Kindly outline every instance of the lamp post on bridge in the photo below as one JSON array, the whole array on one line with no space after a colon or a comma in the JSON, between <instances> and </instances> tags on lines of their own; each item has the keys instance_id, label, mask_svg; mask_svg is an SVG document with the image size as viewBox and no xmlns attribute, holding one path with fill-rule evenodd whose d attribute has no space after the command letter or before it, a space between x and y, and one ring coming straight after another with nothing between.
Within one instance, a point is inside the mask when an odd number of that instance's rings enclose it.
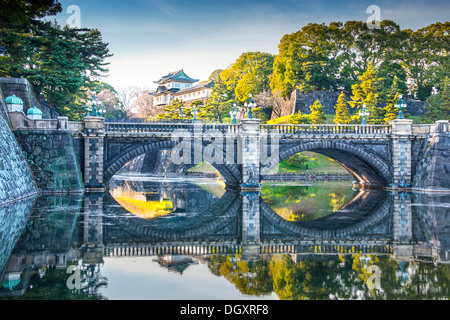
<instances>
[{"instance_id":1,"label":"lamp post on bridge","mask_svg":"<svg viewBox=\"0 0 450 320\"><path fill-rule=\"evenodd\" d=\"M252 109L256 107L257 106L254 99L252 97L252 92L251 94L250 92L249 97L244 104L244 107L249 107L248 118L253 118L253 114Z\"/></svg>"},{"instance_id":2,"label":"lamp post on bridge","mask_svg":"<svg viewBox=\"0 0 450 320\"><path fill-rule=\"evenodd\" d=\"M184 123L184 118L186 115L184 111L184 109L182 106L181 108L180 114L181 118L181 123Z\"/></svg>"},{"instance_id":3,"label":"lamp post on bridge","mask_svg":"<svg viewBox=\"0 0 450 320\"><path fill-rule=\"evenodd\" d=\"M88 115L87 116L101 117L102 116L106 113L104 106L102 106L102 103L96 95L96 91L93 91L92 94L92 99L87 102ZM92 112L92 116L91 114Z\"/></svg>"},{"instance_id":4,"label":"lamp post on bridge","mask_svg":"<svg viewBox=\"0 0 450 320\"><path fill-rule=\"evenodd\" d=\"M193 111L192 109L191 113L193 116L193 121L194 123L197 119L196 117L198 113L198 111L195 105L193 107Z\"/></svg>"},{"instance_id":5,"label":"lamp post on bridge","mask_svg":"<svg viewBox=\"0 0 450 320\"><path fill-rule=\"evenodd\" d=\"M237 119L235 118L240 116L240 112L238 106L237 108L236 103L234 103L232 108L230 112L230 118L231 116L233 120L232 121L233 124L237 124Z\"/></svg>"},{"instance_id":6,"label":"lamp post on bridge","mask_svg":"<svg viewBox=\"0 0 450 320\"><path fill-rule=\"evenodd\" d=\"M407 106L405 100L403 100L403 95L400 94L397 101L396 102L394 106L399 109L399 110L398 114L397 119L404 119L404 117L402 109L406 109Z\"/></svg>"},{"instance_id":7,"label":"lamp post on bridge","mask_svg":"<svg viewBox=\"0 0 450 320\"><path fill-rule=\"evenodd\" d=\"M362 125L367 125L367 122L366 117L370 115L370 114L366 108L366 106L367 105L363 104L363 108L359 113L359 115L363 117L362 120Z\"/></svg>"}]
</instances>

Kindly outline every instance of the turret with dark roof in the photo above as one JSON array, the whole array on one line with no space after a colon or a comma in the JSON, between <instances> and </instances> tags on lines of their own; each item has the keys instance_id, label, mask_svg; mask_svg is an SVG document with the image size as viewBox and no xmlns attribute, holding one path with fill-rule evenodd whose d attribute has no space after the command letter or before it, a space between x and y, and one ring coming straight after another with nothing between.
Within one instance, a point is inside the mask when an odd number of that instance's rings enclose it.
<instances>
[{"instance_id":1,"label":"turret with dark roof","mask_svg":"<svg viewBox=\"0 0 450 320\"><path fill-rule=\"evenodd\" d=\"M185 74L185 73L182 69L177 71L169 73L168 75L161 77L158 81L154 81L154 83L161 84L161 85L167 82L172 81L182 82L193 83L197 82L200 80L191 78Z\"/></svg>"}]
</instances>

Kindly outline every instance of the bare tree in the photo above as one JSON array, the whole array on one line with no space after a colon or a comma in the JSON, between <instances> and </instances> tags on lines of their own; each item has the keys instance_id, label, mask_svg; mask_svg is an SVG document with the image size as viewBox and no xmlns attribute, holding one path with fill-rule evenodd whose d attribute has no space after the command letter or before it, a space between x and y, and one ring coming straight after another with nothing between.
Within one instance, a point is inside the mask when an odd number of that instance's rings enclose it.
<instances>
[{"instance_id":1,"label":"bare tree","mask_svg":"<svg viewBox=\"0 0 450 320\"><path fill-rule=\"evenodd\" d=\"M143 89L140 88L136 86L129 86L131 87L126 87L119 90L118 93L118 97L123 106L123 107L127 113L128 116L132 116L135 110L133 110L135 100L138 98Z\"/></svg>"}]
</instances>

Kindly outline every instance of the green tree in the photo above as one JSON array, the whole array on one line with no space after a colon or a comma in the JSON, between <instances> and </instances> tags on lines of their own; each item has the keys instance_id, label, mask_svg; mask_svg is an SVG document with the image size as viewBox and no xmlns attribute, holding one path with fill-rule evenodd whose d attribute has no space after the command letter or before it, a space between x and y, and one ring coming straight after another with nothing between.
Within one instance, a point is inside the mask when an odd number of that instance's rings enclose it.
<instances>
[{"instance_id":1,"label":"green tree","mask_svg":"<svg viewBox=\"0 0 450 320\"><path fill-rule=\"evenodd\" d=\"M213 81L214 85L211 91L205 107L205 112L203 117L207 119L216 120L222 124L224 117L228 117L230 109L235 102L234 97L234 90L228 89L225 82L222 78L221 74L223 70L221 69L217 69L210 74L209 81Z\"/></svg>"},{"instance_id":2,"label":"green tree","mask_svg":"<svg viewBox=\"0 0 450 320\"><path fill-rule=\"evenodd\" d=\"M350 123L350 116L351 118L349 107L348 109L348 104L346 100L345 92L341 92L341 93L338 98L335 108L336 110L333 122L337 124L346 124Z\"/></svg>"},{"instance_id":3,"label":"green tree","mask_svg":"<svg viewBox=\"0 0 450 320\"><path fill-rule=\"evenodd\" d=\"M294 155L293 155L286 160L286 163L290 166L294 166L300 168L300 167L303 168L308 161L309 157L301 154L302 153L298 153Z\"/></svg>"},{"instance_id":4,"label":"green tree","mask_svg":"<svg viewBox=\"0 0 450 320\"><path fill-rule=\"evenodd\" d=\"M245 101L248 97L250 93L256 95L269 89L269 76L272 72L273 68L273 62L274 58L271 54L259 52L247 52L242 54L232 65L225 69L220 74L220 78L226 86L228 90L234 93L234 97L241 102Z\"/></svg>"},{"instance_id":5,"label":"green tree","mask_svg":"<svg viewBox=\"0 0 450 320\"><path fill-rule=\"evenodd\" d=\"M7 1L20 6L24 5L30 12L25 14L22 19L10 22L2 21L0 26L3 33L3 43L7 50L6 54L0 58L0 76L23 78L28 79L38 94L57 108L60 114L68 116L72 120L80 120L86 112L86 89L91 88L96 80L107 73L105 59L111 56L106 44L102 40L100 32L94 29L78 29L66 27L62 28L55 23L36 19L43 17L47 14L53 14L58 11L59 5L49 1L41 0L41 7L36 2L29 4L25 1ZM6 14L2 11L2 15Z\"/></svg>"},{"instance_id":6,"label":"green tree","mask_svg":"<svg viewBox=\"0 0 450 320\"><path fill-rule=\"evenodd\" d=\"M313 105L310 106L311 113L309 116L310 119L312 124L321 124L325 123L326 119L321 102L318 100L316 100Z\"/></svg>"},{"instance_id":7,"label":"green tree","mask_svg":"<svg viewBox=\"0 0 450 320\"><path fill-rule=\"evenodd\" d=\"M447 76L444 81L441 89L439 93L429 96L426 101L425 108L425 113L423 118L423 122L430 123L439 120L450 120L450 81Z\"/></svg>"},{"instance_id":8,"label":"green tree","mask_svg":"<svg viewBox=\"0 0 450 320\"><path fill-rule=\"evenodd\" d=\"M164 108L163 112L158 115L159 120L160 119L171 120L176 120L181 119L180 115L183 110L186 116L183 118L186 119L193 117L192 116L190 112L193 108L185 108L184 106L184 102L178 99L174 99L173 101Z\"/></svg>"},{"instance_id":9,"label":"green tree","mask_svg":"<svg viewBox=\"0 0 450 320\"><path fill-rule=\"evenodd\" d=\"M354 107L356 115L361 109L364 104L368 110L370 114L367 119L367 123L372 124L382 123L382 108L379 107L379 96L381 92L381 88L380 84L382 79L377 77L377 72L374 67L374 63L369 63L367 70L359 77L358 83L352 85L352 93L351 100L348 102L353 109Z\"/></svg>"},{"instance_id":10,"label":"green tree","mask_svg":"<svg viewBox=\"0 0 450 320\"><path fill-rule=\"evenodd\" d=\"M288 122L291 124L311 124L311 119L309 116L309 115L302 114L300 110L298 112L291 116L291 117Z\"/></svg>"},{"instance_id":11,"label":"green tree","mask_svg":"<svg viewBox=\"0 0 450 320\"><path fill-rule=\"evenodd\" d=\"M399 100L400 91L399 90L398 80L396 76L395 76L392 83L391 87L387 95L387 98L386 105L383 110L383 114L384 116L383 121L386 125L387 124L392 120L396 119L398 116L398 108L395 107L396 102Z\"/></svg>"},{"instance_id":12,"label":"green tree","mask_svg":"<svg viewBox=\"0 0 450 320\"><path fill-rule=\"evenodd\" d=\"M25 25L29 24L33 20L43 18L46 16L53 16L62 11L62 5L56 0L41 0L37 1L17 0L3 0L0 9L0 29L6 25L11 25L12 23Z\"/></svg>"}]
</instances>

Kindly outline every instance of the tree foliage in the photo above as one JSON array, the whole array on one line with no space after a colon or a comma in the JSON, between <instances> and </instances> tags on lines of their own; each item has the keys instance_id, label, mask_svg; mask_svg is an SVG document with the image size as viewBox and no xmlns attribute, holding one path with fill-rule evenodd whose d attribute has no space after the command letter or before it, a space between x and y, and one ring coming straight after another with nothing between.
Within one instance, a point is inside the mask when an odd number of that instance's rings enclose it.
<instances>
[{"instance_id":1,"label":"tree foliage","mask_svg":"<svg viewBox=\"0 0 450 320\"><path fill-rule=\"evenodd\" d=\"M450 22L436 23L416 31L408 30L402 30L395 22L388 20L382 20L379 28L368 28L367 24L361 21L333 22L328 25L323 24L311 23L294 33L286 35L281 39L279 46L279 53L274 60L273 73L270 78L270 87L273 92L280 92L284 98L288 98L294 89L299 89L302 93L311 90L326 90L350 92L352 87L371 64L378 72L383 81L384 90L389 89L396 74L398 80L399 90L405 94L409 92L411 96L424 100L431 92L431 88L441 82L450 69L449 51L450 47Z\"/></svg>"},{"instance_id":2,"label":"tree foliage","mask_svg":"<svg viewBox=\"0 0 450 320\"><path fill-rule=\"evenodd\" d=\"M6 77L25 78L30 81L37 93L56 107L60 113L74 120L80 120L85 113L86 89L93 87L95 81L108 72L106 59L111 56L107 48L108 44L102 41L101 33L95 29L61 27L55 22L37 20L49 14L56 14L61 8L59 4L54 1L41 0L32 2L26 1L8 1L12 6L2 7L0 16L10 16L0 24L3 37L2 41L7 50L5 55L0 58L0 76ZM21 15L16 8L25 8ZM17 15L17 19L11 19Z\"/></svg>"},{"instance_id":3,"label":"tree foliage","mask_svg":"<svg viewBox=\"0 0 450 320\"><path fill-rule=\"evenodd\" d=\"M310 106L311 114L309 115L312 124L321 124L325 123L326 119L321 102L319 101L321 100L316 100L313 105Z\"/></svg>"},{"instance_id":4,"label":"tree foliage","mask_svg":"<svg viewBox=\"0 0 450 320\"><path fill-rule=\"evenodd\" d=\"M336 111L335 112L335 116L333 122L337 124L346 124L350 123L351 116L350 113L348 106L348 102L346 101L346 97L344 92L342 92L339 96L335 107Z\"/></svg>"},{"instance_id":5,"label":"tree foliage","mask_svg":"<svg viewBox=\"0 0 450 320\"><path fill-rule=\"evenodd\" d=\"M433 122L437 120L450 120L450 81L449 77L446 77L441 86L441 90L436 94L432 95L427 98L425 108L424 122L429 122L427 123Z\"/></svg>"}]
</instances>

